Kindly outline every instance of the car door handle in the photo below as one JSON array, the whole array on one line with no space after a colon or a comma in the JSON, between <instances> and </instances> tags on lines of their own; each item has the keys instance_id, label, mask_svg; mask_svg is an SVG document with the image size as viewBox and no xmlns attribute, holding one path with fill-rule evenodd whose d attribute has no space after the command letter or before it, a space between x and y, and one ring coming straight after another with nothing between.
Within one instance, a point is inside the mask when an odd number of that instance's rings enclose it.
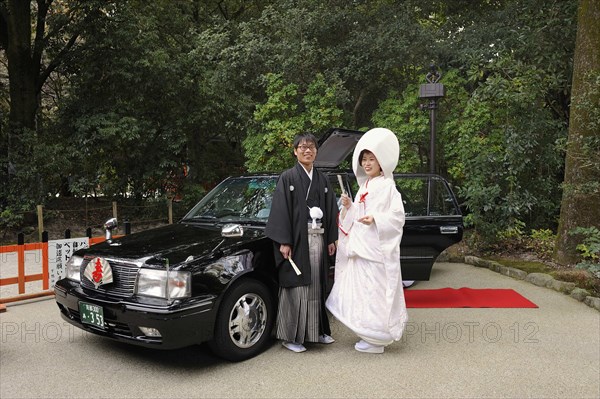
<instances>
[{"instance_id":1,"label":"car door handle","mask_svg":"<svg viewBox=\"0 0 600 399\"><path fill-rule=\"evenodd\" d=\"M458 232L458 227L456 226L440 226L440 233L443 234L457 234Z\"/></svg>"}]
</instances>

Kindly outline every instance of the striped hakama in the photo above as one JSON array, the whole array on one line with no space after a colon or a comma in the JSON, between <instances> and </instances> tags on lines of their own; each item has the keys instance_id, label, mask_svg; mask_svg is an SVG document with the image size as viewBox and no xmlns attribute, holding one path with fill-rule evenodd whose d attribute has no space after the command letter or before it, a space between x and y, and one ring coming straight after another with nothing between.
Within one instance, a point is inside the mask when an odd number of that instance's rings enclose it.
<instances>
[{"instance_id":1,"label":"striped hakama","mask_svg":"<svg viewBox=\"0 0 600 399\"><path fill-rule=\"evenodd\" d=\"M298 343L319 341L319 325L321 305L321 288L320 271L324 244L322 228L312 229L310 223L308 236L311 273L311 285L284 288L280 286L279 293L279 302L276 334L278 339Z\"/></svg>"}]
</instances>

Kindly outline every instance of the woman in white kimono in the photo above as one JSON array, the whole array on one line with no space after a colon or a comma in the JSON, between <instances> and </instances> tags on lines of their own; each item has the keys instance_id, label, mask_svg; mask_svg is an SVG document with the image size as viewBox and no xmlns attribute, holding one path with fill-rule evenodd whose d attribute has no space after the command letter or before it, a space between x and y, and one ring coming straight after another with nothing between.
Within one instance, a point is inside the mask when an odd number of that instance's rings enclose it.
<instances>
[{"instance_id":1,"label":"woman in white kimono","mask_svg":"<svg viewBox=\"0 0 600 399\"><path fill-rule=\"evenodd\" d=\"M399 143L394 133L387 129L375 128L364 134L357 144L353 156L352 166L360 187L353 203L346 195L342 195L342 210L339 216L339 236L334 285L326 303L327 307L336 318L356 333L361 340L354 345L356 350L369 353L383 353L384 347L401 338L407 319L407 314L401 277L399 248L405 220L402 198L395 185L393 173L399 159Z\"/></svg>"}]
</instances>

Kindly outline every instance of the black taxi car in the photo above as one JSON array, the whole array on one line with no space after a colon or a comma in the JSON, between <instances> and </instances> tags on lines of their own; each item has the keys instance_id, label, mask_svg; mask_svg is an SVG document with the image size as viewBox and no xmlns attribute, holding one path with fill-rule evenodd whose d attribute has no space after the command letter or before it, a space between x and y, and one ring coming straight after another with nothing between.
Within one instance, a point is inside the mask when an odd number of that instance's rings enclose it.
<instances>
[{"instance_id":1,"label":"black taxi car","mask_svg":"<svg viewBox=\"0 0 600 399\"><path fill-rule=\"evenodd\" d=\"M278 174L266 173L227 178L212 190L177 223L113 239L109 233L116 221L107 222L107 240L77 252L68 260L66 277L54 284L55 297L63 319L87 331L121 341L153 348L172 349L207 342L216 354L231 361L245 360L261 352L271 338L276 312L277 285L272 242L263 233L269 214L271 198L278 178ZM447 182L440 176L429 174L397 174L395 179L404 201L406 219L400 253L403 280L428 280L436 258L446 248L462 239L463 221L456 199ZM355 193L357 188L352 173L335 169L352 151L362 132L333 128L321 140L315 165L326 171L339 198L342 191L341 182L348 193Z\"/></svg>"}]
</instances>

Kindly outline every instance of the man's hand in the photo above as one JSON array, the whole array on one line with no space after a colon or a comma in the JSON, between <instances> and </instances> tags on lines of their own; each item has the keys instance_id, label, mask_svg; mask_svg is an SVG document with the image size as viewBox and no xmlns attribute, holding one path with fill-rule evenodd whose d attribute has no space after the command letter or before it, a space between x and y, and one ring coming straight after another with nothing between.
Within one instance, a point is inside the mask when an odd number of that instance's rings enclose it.
<instances>
[{"instance_id":1,"label":"man's hand","mask_svg":"<svg viewBox=\"0 0 600 399\"><path fill-rule=\"evenodd\" d=\"M330 256L332 256L334 255L336 251L336 247L335 243L332 243L328 245L328 252Z\"/></svg>"},{"instance_id":2,"label":"man's hand","mask_svg":"<svg viewBox=\"0 0 600 399\"><path fill-rule=\"evenodd\" d=\"M285 244L281 244L280 247L280 252L285 260L292 256L292 247L289 245Z\"/></svg>"}]
</instances>

